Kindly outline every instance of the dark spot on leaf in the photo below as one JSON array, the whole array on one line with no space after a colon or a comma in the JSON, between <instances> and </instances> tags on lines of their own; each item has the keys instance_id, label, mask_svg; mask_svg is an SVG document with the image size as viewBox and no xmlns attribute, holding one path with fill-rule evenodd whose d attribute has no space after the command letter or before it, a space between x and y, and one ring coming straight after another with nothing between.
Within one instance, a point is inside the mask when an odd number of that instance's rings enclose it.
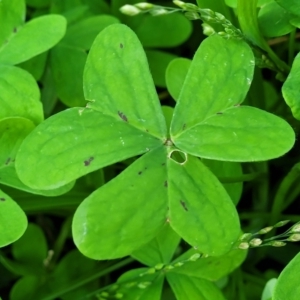
<instances>
[{"instance_id":1,"label":"dark spot on leaf","mask_svg":"<svg viewBox=\"0 0 300 300\"><path fill-rule=\"evenodd\" d=\"M184 123L182 127L183 131L186 127L186 124Z\"/></svg>"},{"instance_id":2,"label":"dark spot on leaf","mask_svg":"<svg viewBox=\"0 0 300 300\"><path fill-rule=\"evenodd\" d=\"M0 200L1 201L5 201L6 199L1 197Z\"/></svg>"},{"instance_id":3,"label":"dark spot on leaf","mask_svg":"<svg viewBox=\"0 0 300 300\"><path fill-rule=\"evenodd\" d=\"M10 157L8 158L7 159L5 163L5 165L8 165L10 163L11 159Z\"/></svg>"},{"instance_id":4,"label":"dark spot on leaf","mask_svg":"<svg viewBox=\"0 0 300 300\"><path fill-rule=\"evenodd\" d=\"M184 201L180 200L180 203L184 209L184 210L188 211L187 206L186 208L186 203Z\"/></svg>"},{"instance_id":5,"label":"dark spot on leaf","mask_svg":"<svg viewBox=\"0 0 300 300\"><path fill-rule=\"evenodd\" d=\"M164 183L164 186L167 187L168 187L168 184L167 179Z\"/></svg>"},{"instance_id":6,"label":"dark spot on leaf","mask_svg":"<svg viewBox=\"0 0 300 300\"><path fill-rule=\"evenodd\" d=\"M218 115L222 115L224 113L220 112L217 112Z\"/></svg>"},{"instance_id":7,"label":"dark spot on leaf","mask_svg":"<svg viewBox=\"0 0 300 300\"><path fill-rule=\"evenodd\" d=\"M147 170L147 167L145 167L144 170Z\"/></svg>"},{"instance_id":8,"label":"dark spot on leaf","mask_svg":"<svg viewBox=\"0 0 300 300\"><path fill-rule=\"evenodd\" d=\"M149 132L148 128L147 130L146 128L146 132Z\"/></svg>"},{"instance_id":9,"label":"dark spot on leaf","mask_svg":"<svg viewBox=\"0 0 300 300\"><path fill-rule=\"evenodd\" d=\"M17 28L15 26L13 29L14 34L15 33L17 32Z\"/></svg>"},{"instance_id":10,"label":"dark spot on leaf","mask_svg":"<svg viewBox=\"0 0 300 300\"><path fill-rule=\"evenodd\" d=\"M123 119L126 123L128 120L127 118L122 112L118 111L118 114L122 120Z\"/></svg>"},{"instance_id":11,"label":"dark spot on leaf","mask_svg":"<svg viewBox=\"0 0 300 300\"><path fill-rule=\"evenodd\" d=\"M138 175L141 175L142 173L142 171L140 171L139 170Z\"/></svg>"},{"instance_id":12,"label":"dark spot on leaf","mask_svg":"<svg viewBox=\"0 0 300 300\"><path fill-rule=\"evenodd\" d=\"M91 165L90 164L94 159L94 157L90 157L90 158L84 161L84 165L87 166Z\"/></svg>"},{"instance_id":13,"label":"dark spot on leaf","mask_svg":"<svg viewBox=\"0 0 300 300\"><path fill-rule=\"evenodd\" d=\"M165 163L160 164L163 166L165 166Z\"/></svg>"},{"instance_id":14,"label":"dark spot on leaf","mask_svg":"<svg viewBox=\"0 0 300 300\"><path fill-rule=\"evenodd\" d=\"M120 48L122 49L123 48L123 44L121 42L120 44Z\"/></svg>"}]
</instances>

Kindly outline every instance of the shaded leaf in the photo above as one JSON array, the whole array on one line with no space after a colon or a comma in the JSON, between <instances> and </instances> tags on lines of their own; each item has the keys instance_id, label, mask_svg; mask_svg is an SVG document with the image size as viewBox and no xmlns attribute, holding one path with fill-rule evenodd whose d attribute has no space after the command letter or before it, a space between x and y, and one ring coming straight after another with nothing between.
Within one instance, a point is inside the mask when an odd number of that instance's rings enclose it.
<instances>
[{"instance_id":1,"label":"shaded leaf","mask_svg":"<svg viewBox=\"0 0 300 300\"><path fill-rule=\"evenodd\" d=\"M276 37L284 35L290 33L295 27L290 24L290 20L296 17L280 6L274 1L265 5L260 9L258 17L258 23L261 30L264 36L269 37Z\"/></svg>"},{"instance_id":2,"label":"shaded leaf","mask_svg":"<svg viewBox=\"0 0 300 300\"><path fill-rule=\"evenodd\" d=\"M297 16L300 16L300 5L299 1L295 0L275 0L276 2L286 10L293 14Z\"/></svg>"},{"instance_id":3,"label":"shaded leaf","mask_svg":"<svg viewBox=\"0 0 300 300\"><path fill-rule=\"evenodd\" d=\"M118 176L86 198L76 211L73 222L73 236L75 244L84 255L94 259L110 259L122 257L129 254L154 238L163 227L166 221L167 213L167 188L165 187L166 175L166 168L164 164L166 157L165 149L161 147L146 154L137 160Z\"/></svg>"},{"instance_id":4,"label":"shaded leaf","mask_svg":"<svg viewBox=\"0 0 300 300\"><path fill-rule=\"evenodd\" d=\"M201 300L225 300L225 299L218 287L213 283L203 279L190 276L185 276L185 275L168 272L166 275L167 280L171 286L176 296L176 300L185 300L189 299L190 300L194 299Z\"/></svg>"},{"instance_id":5,"label":"shaded leaf","mask_svg":"<svg viewBox=\"0 0 300 300\"><path fill-rule=\"evenodd\" d=\"M235 269L242 264L245 259L247 255L247 251L238 249L233 250L224 255L217 257L201 257L195 261L184 262L184 264L180 267L176 267L170 270L169 272L181 274L188 276L194 277L201 278L211 281L216 281L231 273ZM199 251L192 248L177 258L172 263L173 266L175 263L184 261L188 259Z\"/></svg>"},{"instance_id":6,"label":"shaded leaf","mask_svg":"<svg viewBox=\"0 0 300 300\"><path fill-rule=\"evenodd\" d=\"M165 74L167 67L170 62L178 56L174 55L167 52L155 50L146 50L146 53L149 64L150 69L155 85L159 87L166 87Z\"/></svg>"},{"instance_id":7,"label":"shaded leaf","mask_svg":"<svg viewBox=\"0 0 300 300\"><path fill-rule=\"evenodd\" d=\"M282 92L284 99L287 104L291 109L293 116L298 120L300 120L300 100L299 93L300 71L300 53L298 53L298 54L295 58L293 63L292 68L287 78L282 87Z\"/></svg>"},{"instance_id":8,"label":"shaded leaf","mask_svg":"<svg viewBox=\"0 0 300 300\"><path fill-rule=\"evenodd\" d=\"M181 14L176 13L172 13L172 14L154 17L150 15L146 15L143 20L138 26L134 26L134 29L139 39L144 47L160 47L158 48L174 47L179 45L186 41L190 35L192 31L191 21Z\"/></svg>"},{"instance_id":9,"label":"shaded leaf","mask_svg":"<svg viewBox=\"0 0 300 300\"><path fill-rule=\"evenodd\" d=\"M144 264L152 267L158 264L168 264L171 260L178 245L180 241L180 238L168 224L166 224L156 237L148 243L139 249L138 249L130 255Z\"/></svg>"},{"instance_id":10,"label":"shaded leaf","mask_svg":"<svg viewBox=\"0 0 300 300\"><path fill-rule=\"evenodd\" d=\"M182 58L176 58L170 62L166 70L166 84L169 92L175 101L178 99L184 82L192 61L190 59Z\"/></svg>"}]
</instances>

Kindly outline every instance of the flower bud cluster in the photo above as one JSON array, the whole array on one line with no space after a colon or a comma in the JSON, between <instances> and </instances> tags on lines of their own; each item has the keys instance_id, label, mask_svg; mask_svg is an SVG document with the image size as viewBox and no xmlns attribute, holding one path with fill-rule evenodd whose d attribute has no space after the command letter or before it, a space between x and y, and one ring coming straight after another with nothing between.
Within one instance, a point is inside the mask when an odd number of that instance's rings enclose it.
<instances>
[{"instance_id":1,"label":"flower bud cluster","mask_svg":"<svg viewBox=\"0 0 300 300\"><path fill-rule=\"evenodd\" d=\"M249 233L244 234L239 238L237 248L244 250L250 248L266 246L281 247L286 245L286 242L295 242L300 241L300 222L297 223L290 228L290 229L283 233L275 236L271 238L263 239L254 237L258 235L263 235L269 233L272 229L284 226L290 221L287 220L279 222L273 226L269 226L264 228L253 234Z\"/></svg>"}]
</instances>

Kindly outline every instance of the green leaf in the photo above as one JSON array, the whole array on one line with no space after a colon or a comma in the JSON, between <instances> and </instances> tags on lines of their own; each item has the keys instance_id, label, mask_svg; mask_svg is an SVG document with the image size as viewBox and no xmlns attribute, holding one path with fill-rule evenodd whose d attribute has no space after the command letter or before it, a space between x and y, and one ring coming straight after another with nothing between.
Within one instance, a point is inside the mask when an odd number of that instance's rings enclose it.
<instances>
[{"instance_id":1,"label":"green leaf","mask_svg":"<svg viewBox=\"0 0 300 300\"><path fill-rule=\"evenodd\" d=\"M182 58L176 58L170 62L166 70L166 84L169 92L175 101L179 98L180 93L185 79L191 64L191 60L190 59Z\"/></svg>"},{"instance_id":2,"label":"green leaf","mask_svg":"<svg viewBox=\"0 0 300 300\"><path fill-rule=\"evenodd\" d=\"M184 262L183 266L173 268L169 272L205 279L211 281L216 281L231 273L235 269L242 264L245 259L247 255L247 251L238 249L232 250L224 255L217 257L200 257L198 260L185 262L187 260L199 251L192 248L183 254L171 263L173 265L179 262Z\"/></svg>"},{"instance_id":3,"label":"green leaf","mask_svg":"<svg viewBox=\"0 0 300 300\"><path fill-rule=\"evenodd\" d=\"M241 176L243 175L242 168L240 163L233 162L229 162L210 160L202 159L202 161L214 174L219 180L223 178L228 178ZM242 193L243 187L243 182L238 182L236 183L222 183L222 184L236 206L239 201Z\"/></svg>"},{"instance_id":4,"label":"green leaf","mask_svg":"<svg viewBox=\"0 0 300 300\"><path fill-rule=\"evenodd\" d=\"M171 61L177 57L176 55L168 53L163 51L153 50L146 50L146 53L149 64L150 69L155 85L159 87L166 87L165 74L167 67L170 62Z\"/></svg>"},{"instance_id":5,"label":"green leaf","mask_svg":"<svg viewBox=\"0 0 300 300\"><path fill-rule=\"evenodd\" d=\"M0 119L0 142L1 146L0 159L0 170L5 167L11 164L15 161L15 157L20 146L25 137L35 128L34 124L29 120L24 118L16 117L12 117L8 118Z\"/></svg>"},{"instance_id":6,"label":"green leaf","mask_svg":"<svg viewBox=\"0 0 300 300\"><path fill-rule=\"evenodd\" d=\"M23 277L16 282L12 288L10 292L10 299L13 300L34 299L35 290L40 286L41 282L41 278L34 276L25 276L27 277Z\"/></svg>"},{"instance_id":7,"label":"green leaf","mask_svg":"<svg viewBox=\"0 0 300 300\"><path fill-rule=\"evenodd\" d=\"M61 43L53 48L51 52L51 65L54 82L56 91L59 98L64 104L70 107L84 106L86 103L83 93L83 71L87 56L86 52L82 49L71 46L67 46Z\"/></svg>"},{"instance_id":8,"label":"green leaf","mask_svg":"<svg viewBox=\"0 0 300 300\"><path fill-rule=\"evenodd\" d=\"M255 45L259 46L259 47L267 52L269 57L276 65L281 72L288 72L289 68L286 63L279 59L278 57L265 40L262 35L259 28L257 16L257 6L258 0L238 0L237 12L239 23L243 33L248 40Z\"/></svg>"},{"instance_id":9,"label":"green leaf","mask_svg":"<svg viewBox=\"0 0 300 300\"><path fill-rule=\"evenodd\" d=\"M300 120L300 104L299 91L300 69L300 53L298 53L298 54L295 58L293 63L292 68L287 78L282 87L282 94L286 103L291 109L293 116L298 120Z\"/></svg>"},{"instance_id":10,"label":"green leaf","mask_svg":"<svg viewBox=\"0 0 300 300\"><path fill-rule=\"evenodd\" d=\"M173 138L175 145L182 150L194 155L205 158L218 160L242 162L251 161L258 161L270 159L278 157L289 151L292 147L295 141L295 134L292 128L283 119L271 114L253 107L241 106L226 109L220 114L216 114L181 134L178 138Z\"/></svg>"},{"instance_id":11,"label":"green leaf","mask_svg":"<svg viewBox=\"0 0 300 300\"><path fill-rule=\"evenodd\" d=\"M27 5L35 8L43 8L49 6L51 2L51 0L26 0Z\"/></svg>"},{"instance_id":12,"label":"green leaf","mask_svg":"<svg viewBox=\"0 0 300 300\"><path fill-rule=\"evenodd\" d=\"M49 118L34 129L26 138L20 148L16 160L16 167L17 173L23 183L34 189L54 189L66 184L81 176L106 166L133 156L141 154L161 145L161 141L148 134L137 129L130 125L117 114L117 119L112 116L104 115L100 112L87 108L73 108L64 111Z\"/></svg>"},{"instance_id":13,"label":"green leaf","mask_svg":"<svg viewBox=\"0 0 300 300\"><path fill-rule=\"evenodd\" d=\"M0 62L7 64L17 64L27 60L51 48L62 38L65 33L66 27L66 22L65 18L59 15L48 15L33 19L27 23L11 36L8 42L0 48ZM28 45L25 48L24 45Z\"/></svg>"},{"instance_id":14,"label":"green leaf","mask_svg":"<svg viewBox=\"0 0 300 300\"><path fill-rule=\"evenodd\" d=\"M17 175L14 165L8 165L7 167L0 169L0 183L20 190L33 194L43 195L48 197L57 196L64 194L69 191L73 188L75 182L72 182L56 189L50 190L40 190L32 189L21 182L18 176Z\"/></svg>"},{"instance_id":15,"label":"green leaf","mask_svg":"<svg viewBox=\"0 0 300 300\"><path fill-rule=\"evenodd\" d=\"M173 160L168 158L168 182L169 206L169 217L171 226L182 238L201 252L213 256L217 256L222 255L230 250L233 244L237 239L240 233L239 219L235 208L230 198L223 187L212 173L203 165L199 159L191 156L187 156L186 161L180 164Z\"/></svg>"},{"instance_id":16,"label":"green leaf","mask_svg":"<svg viewBox=\"0 0 300 300\"><path fill-rule=\"evenodd\" d=\"M43 119L43 114L41 102L39 101L40 95L39 89L37 84L32 75L25 71L17 67L4 65L0 65L0 84L1 92L0 97L1 107L0 114L0 118L13 117L21 117L29 119L36 124L40 123Z\"/></svg>"},{"instance_id":17,"label":"green leaf","mask_svg":"<svg viewBox=\"0 0 300 300\"><path fill-rule=\"evenodd\" d=\"M201 44L194 57L183 86L174 112L174 116L171 127L171 136L177 136L181 132L205 120L215 114L225 109L241 103L244 99L251 83L254 66L254 58L250 48L245 42L234 40L225 40L217 35L213 35L205 39Z\"/></svg>"},{"instance_id":18,"label":"green leaf","mask_svg":"<svg viewBox=\"0 0 300 300\"><path fill-rule=\"evenodd\" d=\"M168 264L171 260L178 245L180 240L180 238L168 224L166 224L156 237L148 243L139 249L133 252L131 256L138 260L144 264L152 267L158 264Z\"/></svg>"},{"instance_id":19,"label":"green leaf","mask_svg":"<svg viewBox=\"0 0 300 300\"><path fill-rule=\"evenodd\" d=\"M142 23L133 28L144 47L152 47L150 48L159 47L159 48L174 47L180 45L188 39L192 31L191 23L186 17L181 14L175 13L167 15L159 16L154 17L150 15L145 16Z\"/></svg>"},{"instance_id":20,"label":"green leaf","mask_svg":"<svg viewBox=\"0 0 300 300\"><path fill-rule=\"evenodd\" d=\"M154 273L156 274L145 275L141 277L140 274L141 274L148 270L144 268L140 268L138 269L133 269L121 275L118 280L117 283L119 286L116 291L111 292L114 294L119 294L123 295L124 299L129 300L161 300L161 294L164 280L164 276L161 274Z\"/></svg>"},{"instance_id":21,"label":"green leaf","mask_svg":"<svg viewBox=\"0 0 300 300\"><path fill-rule=\"evenodd\" d=\"M273 298L271 299L276 300L286 299L293 300L298 300L300 293L300 286L298 281L298 277L300 270L300 253L298 253L289 263L283 270L278 278L278 280L274 290Z\"/></svg>"},{"instance_id":22,"label":"green leaf","mask_svg":"<svg viewBox=\"0 0 300 300\"><path fill-rule=\"evenodd\" d=\"M3 0L2 2L1 0L0 11L1 28L0 35L0 45L7 43L10 36L14 34L14 30L19 27L23 25L25 18L25 12L26 8L24 0Z\"/></svg>"},{"instance_id":23,"label":"green leaf","mask_svg":"<svg viewBox=\"0 0 300 300\"><path fill-rule=\"evenodd\" d=\"M167 131L160 105L150 73L145 54L143 48L134 32L124 25L118 24L114 24L103 30L97 37L89 53L84 73L84 92L86 99L92 102L88 106L107 115L118 117L118 114L128 121L129 124L143 131L147 131L154 136L164 139ZM116 89L116 81L119 85Z\"/></svg>"},{"instance_id":24,"label":"green leaf","mask_svg":"<svg viewBox=\"0 0 300 300\"><path fill-rule=\"evenodd\" d=\"M78 48L88 50L91 46L96 37L99 33L101 31L108 26L115 23L119 23L118 19L112 16L108 15L100 15L96 16L92 16L79 21L72 25L68 27L65 37L62 39L61 43Z\"/></svg>"},{"instance_id":25,"label":"green leaf","mask_svg":"<svg viewBox=\"0 0 300 300\"><path fill-rule=\"evenodd\" d=\"M298 0L275 0L276 2L286 10L293 14L297 16L300 16L300 4Z\"/></svg>"},{"instance_id":26,"label":"green leaf","mask_svg":"<svg viewBox=\"0 0 300 300\"><path fill-rule=\"evenodd\" d=\"M273 278L269 280L268 281L265 286L263 291L262 298L261 300L272 300L272 296L274 291L274 289L277 283L277 279L275 278Z\"/></svg>"},{"instance_id":27,"label":"green leaf","mask_svg":"<svg viewBox=\"0 0 300 300\"><path fill-rule=\"evenodd\" d=\"M32 74L36 81L40 81L45 70L45 68L47 61L48 53L46 52L44 52L32 58L18 65L18 66Z\"/></svg>"},{"instance_id":28,"label":"green leaf","mask_svg":"<svg viewBox=\"0 0 300 300\"><path fill-rule=\"evenodd\" d=\"M258 23L263 35L267 37L276 37L280 36L285 35L291 32L295 27L290 24L291 19L296 18L293 15L273 1L265 5L260 9L258 17Z\"/></svg>"},{"instance_id":29,"label":"green leaf","mask_svg":"<svg viewBox=\"0 0 300 300\"><path fill-rule=\"evenodd\" d=\"M225 300L225 299L221 292L215 284L204 279L189 276L181 275L169 272L166 275L167 279L173 290L176 296L177 300L195 299L200 300Z\"/></svg>"},{"instance_id":30,"label":"green leaf","mask_svg":"<svg viewBox=\"0 0 300 300\"><path fill-rule=\"evenodd\" d=\"M31 269L35 269L37 274L45 271L43 264L43 262L47 257L47 252L48 248L47 246L46 239L43 232L40 227L32 223L29 223L27 229L22 237L12 245L12 253L15 259L16 260Z\"/></svg>"},{"instance_id":31,"label":"green leaf","mask_svg":"<svg viewBox=\"0 0 300 300\"><path fill-rule=\"evenodd\" d=\"M0 247L3 247L12 243L19 239L25 231L27 226L27 218L25 214L15 201L14 201L6 194L0 190Z\"/></svg>"},{"instance_id":32,"label":"green leaf","mask_svg":"<svg viewBox=\"0 0 300 300\"><path fill-rule=\"evenodd\" d=\"M167 214L167 190L165 183L167 177L165 163L166 156L165 149L162 147L146 154L137 160L118 176L102 187L93 193L80 205L75 213L72 226L74 242L80 251L85 255L94 259L112 259L122 257L132 253L132 252L148 242L156 236L166 222Z\"/></svg>"}]
</instances>

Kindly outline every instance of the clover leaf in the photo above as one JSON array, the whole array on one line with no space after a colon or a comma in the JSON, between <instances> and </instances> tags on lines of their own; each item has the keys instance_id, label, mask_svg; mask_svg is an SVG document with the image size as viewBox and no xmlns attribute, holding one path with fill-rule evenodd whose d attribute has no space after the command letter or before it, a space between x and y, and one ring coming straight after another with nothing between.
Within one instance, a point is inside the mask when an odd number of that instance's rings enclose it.
<instances>
[{"instance_id":1,"label":"clover leaf","mask_svg":"<svg viewBox=\"0 0 300 300\"><path fill-rule=\"evenodd\" d=\"M234 205L222 185L198 157L230 161L253 161L270 159L282 155L292 147L294 142L294 133L291 127L280 118L252 107L240 106L246 95L253 77L254 59L251 49L244 41L227 40L215 35L204 40L197 51L190 67L176 105L171 126L171 135L168 139L166 124L149 70L145 54L136 35L126 25L114 24L103 30L97 37L89 53L84 73L84 95L89 102L85 108L72 108L51 117L39 125L25 140L21 146L16 159L16 169L22 181L28 186L38 189L50 189L57 188L87 173L130 157L142 155L118 176L94 192L78 207L73 220L73 235L75 243L82 253L94 259L112 259L128 255L154 238L167 224L186 241L199 251L212 256L222 255L230 250L240 233L239 219Z\"/></svg>"}]
</instances>

